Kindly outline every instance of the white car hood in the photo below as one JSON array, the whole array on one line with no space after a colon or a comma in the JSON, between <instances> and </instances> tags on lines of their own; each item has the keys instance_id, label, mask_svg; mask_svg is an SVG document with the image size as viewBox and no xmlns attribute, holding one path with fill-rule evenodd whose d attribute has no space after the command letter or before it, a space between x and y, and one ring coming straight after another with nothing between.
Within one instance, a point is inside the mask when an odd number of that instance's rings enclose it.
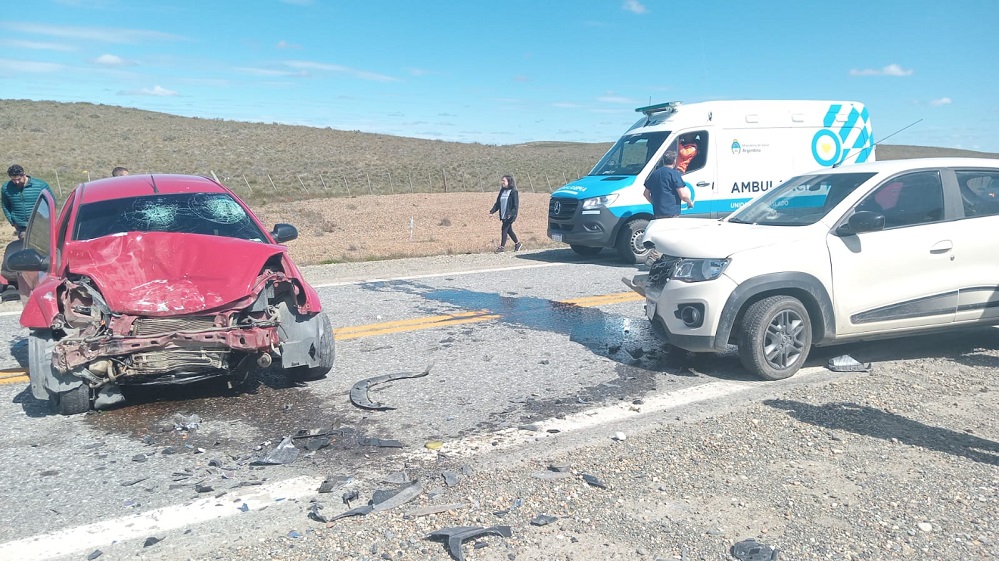
<instances>
[{"instance_id":1,"label":"white car hood","mask_svg":"<svg viewBox=\"0 0 999 561\"><path fill-rule=\"evenodd\" d=\"M716 220L687 218L653 220L647 229L644 240L652 241L659 252L670 256L692 258L724 258L746 250L793 242L807 235L818 224L810 226L780 226L734 223Z\"/></svg>"}]
</instances>

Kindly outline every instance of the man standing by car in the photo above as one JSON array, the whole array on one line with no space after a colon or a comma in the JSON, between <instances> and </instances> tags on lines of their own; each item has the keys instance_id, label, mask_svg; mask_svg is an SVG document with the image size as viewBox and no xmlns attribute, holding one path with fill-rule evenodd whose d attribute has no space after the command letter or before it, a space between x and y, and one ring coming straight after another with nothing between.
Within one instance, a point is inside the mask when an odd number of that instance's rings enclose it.
<instances>
[{"instance_id":1,"label":"man standing by car","mask_svg":"<svg viewBox=\"0 0 999 561\"><path fill-rule=\"evenodd\" d=\"M6 265L9 255L23 248L24 233L36 201L43 190L52 192L50 187L45 181L27 176L24 169L21 165L15 164L9 167L7 171L9 179L0 189L0 195L3 211L8 221L14 228L18 238L6 246L3 259L2 274L9 284L16 282L16 274L12 271L8 270Z\"/></svg>"},{"instance_id":2,"label":"man standing by car","mask_svg":"<svg viewBox=\"0 0 999 561\"><path fill-rule=\"evenodd\" d=\"M662 158L661 166L652 172L646 179L644 184L646 188L644 192L645 198L652 203L655 219L678 217L681 210L681 201L687 203L688 207L692 209L694 205L689 192L679 172L675 168L677 154L672 151L666 151Z\"/></svg>"}]
</instances>

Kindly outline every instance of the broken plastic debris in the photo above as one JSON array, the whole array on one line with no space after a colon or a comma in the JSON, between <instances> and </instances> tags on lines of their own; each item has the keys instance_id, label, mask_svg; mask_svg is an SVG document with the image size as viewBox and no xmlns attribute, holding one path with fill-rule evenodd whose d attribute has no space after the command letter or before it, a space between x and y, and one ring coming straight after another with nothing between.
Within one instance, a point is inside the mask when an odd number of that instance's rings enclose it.
<instances>
[{"instance_id":1,"label":"broken plastic debris","mask_svg":"<svg viewBox=\"0 0 999 561\"><path fill-rule=\"evenodd\" d=\"M373 511L373 505L365 505L363 506L354 508L337 515L333 517L328 520L330 522L335 521L342 518L353 516L361 515L365 515Z\"/></svg>"},{"instance_id":2,"label":"broken plastic debris","mask_svg":"<svg viewBox=\"0 0 999 561\"><path fill-rule=\"evenodd\" d=\"M391 410L395 407L386 406L379 402L371 402L368 396L368 390L371 386L393 380L415 378L423 377L428 375L433 365L433 362L428 365L424 371L416 374L402 373L382 375L362 380L354 384L350 392L350 399L353 404L364 409L375 410Z\"/></svg>"},{"instance_id":3,"label":"broken plastic debris","mask_svg":"<svg viewBox=\"0 0 999 561\"><path fill-rule=\"evenodd\" d=\"M754 538L750 538L732 545L730 553L735 557L741 561L776 561L779 554L779 549L764 544L758 543Z\"/></svg>"},{"instance_id":4,"label":"broken plastic debris","mask_svg":"<svg viewBox=\"0 0 999 561\"><path fill-rule=\"evenodd\" d=\"M294 538L299 538L303 535L302 534L295 530L293 530L288 533L288 537L291 538L296 539Z\"/></svg>"},{"instance_id":5,"label":"broken plastic debris","mask_svg":"<svg viewBox=\"0 0 999 561\"><path fill-rule=\"evenodd\" d=\"M403 518L412 518L434 514L438 514L452 510L456 510L465 508L465 503L449 503L451 504L433 505L418 508L405 513Z\"/></svg>"},{"instance_id":6,"label":"broken plastic debris","mask_svg":"<svg viewBox=\"0 0 999 561\"><path fill-rule=\"evenodd\" d=\"M433 441L429 441L424 445L426 449L434 450L438 450L442 448L444 442L435 440Z\"/></svg>"},{"instance_id":7,"label":"broken plastic debris","mask_svg":"<svg viewBox=\"0 0 999 561\"><path fill-rule=\"evenodd\" d=\"M445 471L441 474L447 487L452 487L458 484L458 477L456 473L451 471Z\"/></svg>"},{"instance_id":8,"label":"broken plastic debris","mask_svg":"<svg viewBox=\"0 0 999 561\"><path fill-rule=\"evenodd\" d=\"M249 511L249 507L248 504L244 503L242 503L240 507L237 509L243 512L247 512Z\"/></svg>"},{"instance_id":9,"label":"broken plastic debris","mask_svg":"<svg viewBox=\"0 0 999 561\"><path fill-rule=\"evenodd\" d=\"M581 474L584 481L590 485L596 487L603 489L607 488L606 484L601 481L600 479L595 476L588 474Z\"/></svg>"},{"instance_id":10,"label":"broken plastic debris","mask_svg":"<svg viewBox=\"0 0 999 561\"><path fill-rule=\"evenodd\" d=\"M835 372L866 372L870 371L871 363L861 363L854 359L848 355L840 355L829 360L828 364L828 368Z\"/></svg>"},{"instance_id":11,"label":"broken plastic debris","mask_svg":"<svg viewBox=\"0 0 999 561\"><path fill-rule=\"evenodd\" d=\"M359 445L366 446L382 447L401 448L405 446L400 441L391 439L383 439L372 437L364 437L359 439Z\"/></svg>"},{"instance_id":12,"label":"broken plastic debris","mask_svg":"<svg viewBox=\"0 0 999 561\"><path fill-rule=\"evenodd\" d=\"M318 490L319 493L327 493L331 492L335 489L341 487L350 483L354 479L350 476L329 476L321 484Z\"/></svg>"},{"instance_id":13,"label":"broken plastic debris","mask_svg":"<svg viewBox=\"0 0 999 561\"><path fill-rule=\"evenodd\" d=\"M158 543L163 540L160 538L156 538L158 537L151 536L146 539L143 545L143 547L149 547Z\"/></svg>"},{"instance_id":14,"label":"broken plastic debris","mask_svg":"<svg viewBox=\"0 0 999 561\"><path fill-rule=\"evenodd\" d=\"M96 549L88 555L86 559L89 561L92 561L96 559L102 555L103 553L100 549Z\"/></svg>"},{"instance_id":15,"label":"broken plastic debris","mask_svg":"<svg viewBox=\"0 0 999 561\"><path fill-rule=\"evenodd\" d=\"M530 522L531 525L538 526L544 526L554 522L558 520L558 518L554 516L543 514L539 514L533 518Z\"/></svg>"},{"instance_id":16,"label":"broken plastic debris","mask_svg":"<svg viewBox=\"0 0 999 561\"><path fill-rule=\"evenodd\" d=\"M273 465L286 464L295 460L298 456L300 452L294 445L290 436L284 438L279 445L265 455L252 461L250 465Z\"/></svg>"},{"instance_id":17,"label":"broken plastic debris","mask_svg":"<svg viewBox=\"0 0 999 561\"><path fill-rule=\"evenodd\" d=\"M318 503L313 503L309 511L308 516L311 519L323 523L327 523L331 521L320 512L323 508L322 504Z\"/></svg>"},{"instance_id":18,"label":"broken plastic debris","mask_svg":"<svg viewBox=\"0 0 999 561\"><path fill-rule=\"evenodd\" d=\"M474 526L459 526L455 527L446 528L432 532L427 539L443 538L446 541L449 553L458 561L463 561L465 560L461 546L465 540L487 535L494 535L502 537L510 538L512 534L510 526L493 526L486 528Z\"/></svg>"},{"instance_id":19,"label":"broken plastic debris","mask_svg":"<svg viewBox=\"0 0 999 561\"><path fill-rule=\"evenodd\" d=\"M204 493L211 492L215 489L210 485L204 485L199 483L195 485L195 491L198 493Z\"/></svg>"},{"instance_id":20,"label":"broken plastic debris","mask_svg":"<svg viewBox=\"0 0 999 561\"><path fill-rule=\"evenodd\" d=\"M423 484L418 480L403 488L384 500L378 501L373 498L373 511L378 512L390 509L410 501L420 495L423 491Z\"/></svg>"}]
</instances>

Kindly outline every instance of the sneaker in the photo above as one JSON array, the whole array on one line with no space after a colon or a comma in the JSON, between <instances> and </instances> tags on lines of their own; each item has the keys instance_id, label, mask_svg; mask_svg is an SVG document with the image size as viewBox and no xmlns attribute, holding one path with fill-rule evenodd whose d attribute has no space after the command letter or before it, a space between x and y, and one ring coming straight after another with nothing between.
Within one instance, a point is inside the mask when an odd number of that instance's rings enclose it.
<instances>
[{"instance_id":1,"label":"sneaker","mask_svg":"<svg viewBox=\"0 0 999 561\"><path fill-rule=\"evenodd\" d=\"M517 242L514 246L514 251L518 251L523 247L523 243L521 242Z\"/></svg>"},{"instance_id":2,"label":"sneaker","mask_svg":"<svg viewBox=\"0 0 999 561\"><path fill-rule=\"evenodd\" d=\"M505 251L505 250L504 246L499 246L495 251L495 253L500 253Z\"/></svg>"}]
</instances>

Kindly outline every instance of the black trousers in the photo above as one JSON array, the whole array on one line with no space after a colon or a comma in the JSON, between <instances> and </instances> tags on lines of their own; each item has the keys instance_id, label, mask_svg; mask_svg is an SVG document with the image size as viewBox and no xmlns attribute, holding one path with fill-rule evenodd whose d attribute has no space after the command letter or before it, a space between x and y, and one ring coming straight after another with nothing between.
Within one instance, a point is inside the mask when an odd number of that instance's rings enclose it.
<instances>
[{"instance_id":1,"label":"black trousers","mask_svg":"<svg viewBox=\"0 0 999 561\"><path fill-rule=\"evenodd\" d=\"M501 227L501 237L500 246L505 246L507 241L508 236L515 244L520 242L512 227L514 220L512 219L503 219Z\"/></svg>"}]
</instances>

